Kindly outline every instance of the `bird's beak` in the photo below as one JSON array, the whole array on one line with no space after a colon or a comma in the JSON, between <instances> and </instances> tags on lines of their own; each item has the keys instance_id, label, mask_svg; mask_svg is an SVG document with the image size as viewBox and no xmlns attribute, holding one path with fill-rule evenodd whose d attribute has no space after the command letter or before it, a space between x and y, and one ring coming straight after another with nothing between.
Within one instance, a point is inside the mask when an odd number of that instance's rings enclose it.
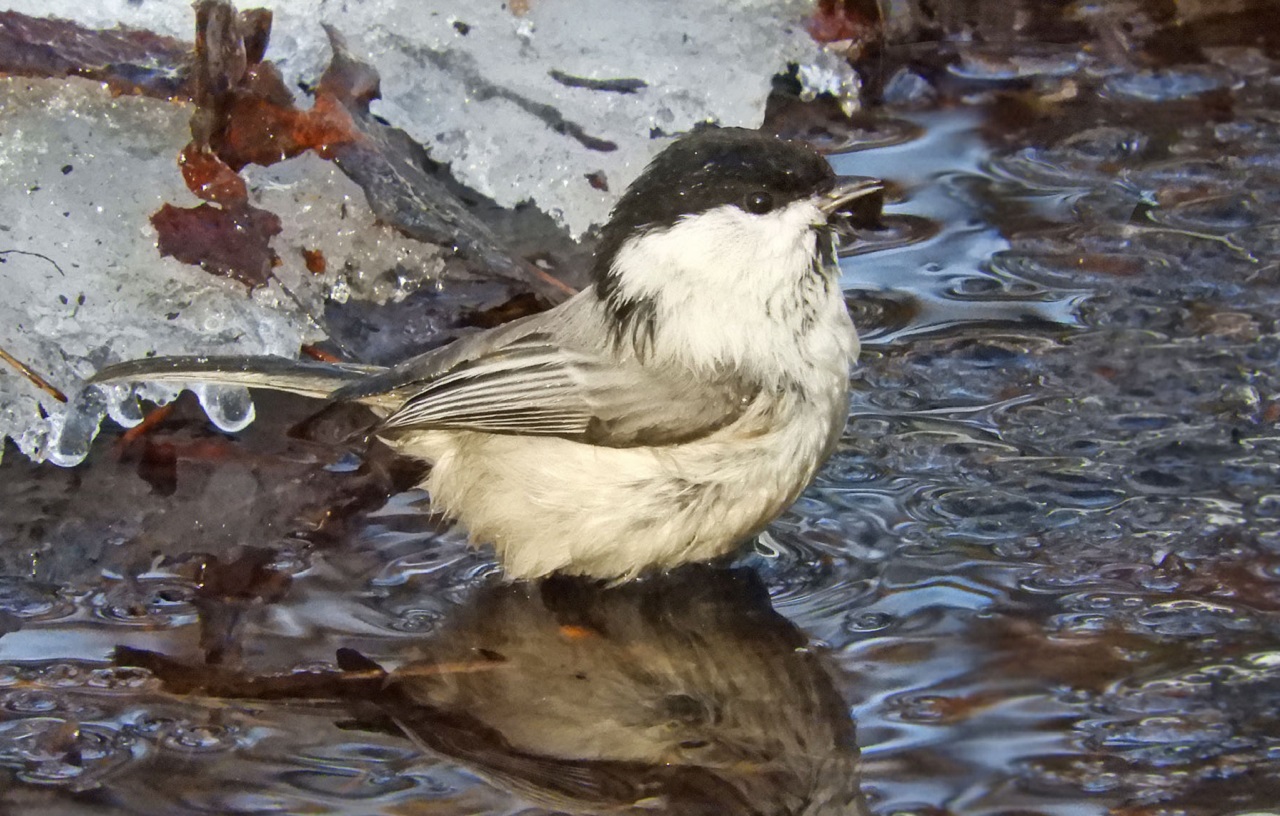
<instances>
[{"instance_id":1,"label":"bird's beak","mask_svg":"<svg viewBox=\"0 0 1280 816\"><path fill-rule=\"evenodd\" d=\"M838 180L834 189L823 195L818 204L820 210L828 217L847 208L849 203L865 196L882 191L885 187L882 180L866 177L845 177Z\"/></svg>"}]
</instances>

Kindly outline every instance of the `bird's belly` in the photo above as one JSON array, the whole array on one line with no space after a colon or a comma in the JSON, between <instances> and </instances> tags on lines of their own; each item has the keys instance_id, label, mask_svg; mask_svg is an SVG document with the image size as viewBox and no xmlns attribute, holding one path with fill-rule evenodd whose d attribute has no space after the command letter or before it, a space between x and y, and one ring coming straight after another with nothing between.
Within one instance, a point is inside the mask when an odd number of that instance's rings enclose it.
<instances>
[{"instance_id":1,"label":"bird's belly","mask_svg":"<svg viewBox=\"0 0 1280 816\"><path fill-rule=\"evenodd\" d=\"M720 555L769 522L790 504L812 477L829 444L832 431L811 420L791 422L745 440L728 432L683 445L654 448L604 448L551 437L518 437L465 432L440 431L414 435L412 442L400 444L404 453L434 462L426 485L435 507L464 523L475 542L492 543L509 577L533 578L559 571L607 578L630 577L649 567L667 568Z\"/></svg>"}]
</instances>

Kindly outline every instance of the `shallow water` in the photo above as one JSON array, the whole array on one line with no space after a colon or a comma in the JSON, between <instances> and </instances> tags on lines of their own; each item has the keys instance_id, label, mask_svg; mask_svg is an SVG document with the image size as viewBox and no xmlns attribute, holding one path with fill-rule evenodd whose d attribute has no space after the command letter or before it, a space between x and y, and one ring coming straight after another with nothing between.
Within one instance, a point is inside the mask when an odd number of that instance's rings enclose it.
<instances>
[{"instance_id":1,"label":"shallow water","mask_svg":"<svg viewBox=\"0 0 1280 816\"><path fill-rule=\"evenodd\" d=\"M413 476L381 450L363 458L340 442L362 418L335 412L304 423L314 404L259 393L256 424L234 437L213 430L191 401L140 440L98 439L90 462L75 471L29 465L10 455L0 465L0 727L0 801L13 813L518 813L658 811L674 813L1079 814L1272 814L1280 801L1280 296L1277 96L1274 65L1238 59L1232 68L1112 71L1061 95L1059 86L865 118L831 158L839 173L882 176L894 184L883 230L862 232L845 248L843 280L865 341L843 442L813 487L727 570L694 570L612 592L572 584L503 588L491 559L427 512L423 495L401 489ZM1032 74L1056 83L1080 67L1057 52L1019 63L971 53L954 75L979 85Z\"/></svg>"}]
</instances>

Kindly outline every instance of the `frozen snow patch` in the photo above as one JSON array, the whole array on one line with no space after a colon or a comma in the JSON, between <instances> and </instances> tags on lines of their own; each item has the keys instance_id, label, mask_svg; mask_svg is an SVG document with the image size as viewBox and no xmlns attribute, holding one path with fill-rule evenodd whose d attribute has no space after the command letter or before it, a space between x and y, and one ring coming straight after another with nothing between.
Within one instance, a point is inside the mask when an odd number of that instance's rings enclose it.
<instances>
[{"instance_id":1,"label":"frozen snow patch","mask_svg":"<svg viewBox=\"0 0 1280 816\"><path fill-rule=\"evenodd\" d=\"M457 178L506 207L531 199L577 234L604 220L616 197L671 136L705 121L758 128L773 76L795 63L807 94L834 93L848 110L856 107L861 81L844 60L815 43L802 25L814 4L800 0L735 0L712 4L667 0L567 0L525 3L422 3L409 0L343 4L309 0L259 0L240 4L273 8L275 19L267 57L280 67L291 87L318 79L330 54L321 23L333 24L381 74L383 98L372 109L428 147L436 161L449 162ZM188 2L119 0L10 0L12 9L34 15L64 17L101 28L120 23L190 40L194 22ZM607 179L608 191L593 188L586 175Z\"/></svg>"},{"instance_id":2,"label":"frozen snow patch","mask_svg":"<svg viewBox=\"0 0 1280 816\"><path fill-rule=\"evenodd\" d=\"M159 255L149 217L166 202L180 207L198 204L183 183L175 158L189 138L190 106L138 97L112 97L101 85L81 80L41 80L0 78L0 117L4 138L0 153L0 318L0 346L69 396L70 404L62 404L7 366L0 363L0 438L10 437L27 456L68 466L83 459L104 415L127 427L142 420L138 396L163 404L178 393L169 385L81 387L86 378L108 363L154 355L244 353L296 357L300 345L324 337L317 319L333 289L380 301L435 279L443 265L439 248L410 240L375 221L362 191L331 164L310 155L247 172L251 203L279 214L284 230L271 243L282 259L269 284L251 292L241 284ZM225 431L243 428L253 417L246 393L207 388L197 391L212 420ZM327 270L319 274L307 267L303 249L322 253Z\"/></svg>"}]
</instances>

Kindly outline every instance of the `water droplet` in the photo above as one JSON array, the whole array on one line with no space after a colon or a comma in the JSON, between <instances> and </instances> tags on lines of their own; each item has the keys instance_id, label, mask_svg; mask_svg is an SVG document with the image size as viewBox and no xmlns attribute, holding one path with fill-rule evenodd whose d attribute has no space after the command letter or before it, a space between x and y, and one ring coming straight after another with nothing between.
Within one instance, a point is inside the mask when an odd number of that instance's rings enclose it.
<instances>
[{"instance_id":1,"label":"water droplet","mask_svg":"<svg viewBox=\"0 0 1280 816\"><path fill-rule=\"evenodd\" d=\"M143 421L144 416L133 387L122 385L107 385L102 387L106 395L107 414L113 422L122 427L129 428L135 427Z\"/></svg>"},{"instance_id":2,"label":"water droplet","mask_svg":"<svg viewBox=\"0 0 1280 816\"><path fill-rule=\"evenodd\" d=\"M31 714L41 714L61 710L63 706L61 700L55 695L47 692L25 689L19 689L0 695L0 708L16 713Z\"/></svg>"},{"instance_id":3,"label":"water droplet","mask_svg":"<svg viewBox=\"0 0 1280 816\"><path fill-rule=\"evenodd\" d=\"M233 433L239 432L253 422L255 415L254 406L248 389L237 386L223 386L204 384L198 384L191 386L210 421L224 432Z\"/></svg>"},{"instance_id":4,"label":"water droplet","mask_svg":"<svg viewBox=\"0 0 1280 816\"><path fill-rule=\"evenodd\" d=\"M109 667L92 670L85 685L106 690L135 691L159 685L150 672L144 669L133 667Z\"/></svg>"},{"instance_id":5,"label":"water droplet","mask_svg":"<svg viewBox=\"0 0 1280 816\"><path fill-rule=\"evenodd\" d=\"M87 679L88 673L84 668L72 663L59 662L51 664L41 669L37 675L36 680L42 685L53 688L76 687L84 685Z\"/></svg>"},{"instance_id":6,"label":"water droplet","mask_svg":"<svg viewBox=\"0 0 1280 816\"><path fill-rule=\"evenodd\" d=\"M137 579L126 582L118 582L93 599L94 615L116 623L150 626L169 626L182 625L194 619L195 609L192 603L196 593L194 585L175 579Z\"/></svg>"},{"instance_id":7,"label":"water droplet","mask_svg":"<svg viewBox=\"0 0 1280 816\"><path fill-rule=\"evenodd\" d=\"M107 397L99 386L91 385L82 390L70 403L60 425L55 431L47 453L47 459L54 464L64 467L72 467L82 462L88 455L92 441L98 433L101 423L107 412Z\"/></svg>"},{"instance_id":8,"label":"water droplet","mask_svg":"<svg viewBox=\"0 0 1280 816\"><path fill-rule=\"evenodd\" d=\"M93 786L100 777L132 758L132 740L127 736L107 727L53 717L30 717L0 724L0 756L17 766L16 779L38 785L69 787L74 790L82 790Z\"/></svg>"}]
</instances>

